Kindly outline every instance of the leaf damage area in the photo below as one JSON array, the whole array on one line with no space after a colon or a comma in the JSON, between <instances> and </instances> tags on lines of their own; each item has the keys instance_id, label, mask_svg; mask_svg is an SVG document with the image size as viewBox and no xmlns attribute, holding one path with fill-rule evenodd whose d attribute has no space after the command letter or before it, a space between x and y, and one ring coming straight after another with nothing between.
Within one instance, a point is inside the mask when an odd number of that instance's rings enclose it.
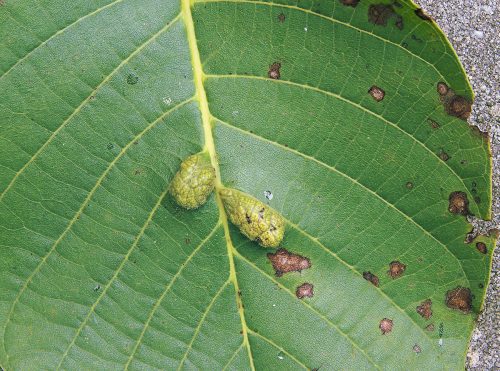
<instances>
[{"instance_id":1,"label":"leaf damage area","mask_svg":"<svg viewBox=\"0 0 500 371\"><path fill-rule=\"evenodd\" d=\"M363 278L368 281L372 283L374 286L378 287L379 285L379 278L375 275L373 274L369 271L365 272L363 272Z\"/></svg>"},{"instance_id":2,"label":"leaf damage area","mask_svg":"<svg viewBox=\"0 0 500 371\"><path fill-rule=\"evenodd\" d=\"M311 263L309 258L290 252L286 249L280 248L274 253L268 253L267 256L271 263L277 277L281 277L283 274L291 272L300 272L311 267Z\"/></svg>"},{"instance_id":3,"label":"leaf damage area","mask_svg":"<svg viewBox=\"0 0 500 371\"><path fill-rule=\"evenodd\" d=\"M382 89L374 85L369 89L368 93L369 93L372 97L375 101L379 102L383 100L385 96L385 91Z\"/></svg>"},{"instance_id":4,"label":"leaf damage area","mask_svg":"<svg viewBox=\"0 0 500 371\"><path fill-rule=\"evenodd\" d=\"M346 6L356 7L358 4L360 0L339 0L341 4L342 4Z\"/></svg>"},{"instance_id":5,"label":"leaf damage area","mask_svg":"<svg viewBox=\"0 0 500 371\"><path fill-rule=\"evenodd\" d=\"M277 62L275 62L269 66L268 75L269 78L277 80L280 79L281 75L280 71L281 67L281 63Z\"/></svg>"},{"instance_id":6,"label":"leaf damage area","mask_svg":"<svg viewBox=\"0 0 500 371\"><path fill-rule=\"evenodd\" d=\"M302 299L306 297L310 298L314 296L314 285L306 282L296 288L296 296L298 299Z\"/></svg>"},{"instance_id":7,"label":"leaf damage area","mask_svg":"<svg viewBox=\"0 0 500 371\"><path fill-rule=\"evenodd\" d=\"M437 85L437 91L440 97L442 103L447 114L461 119L466 121L469 117L471 113L472 109L472 103L464 97L456 94L454 90L450 88L443 82L439 82Z\"/></svg>"},{"instance_id":8,"label":"leaf damage area","mask_svg":"<svg viewBox=\"0 0 500 371\"><path fill-rule=\"evenodd\" d=\"M395 279L401 277L404 273L406 269L406 265L398 261L392 261L389 265L389 269L387 272L392 279Z\"/></svg>"},{"instance_id":9,"label":"leaf damage area","mask_svg":"<svg viewBox=\"0 0 500 371\"><path fill-rule=\"evenodd\" d=\"M387 26L388 22L391 18L395 18L395 26L400 30L404 29L404 25L402 16L396 13L392 5L388 4L371 4L368 10L368 19L370 23L381 26Z\"/></svg>"},{"instance_id":10,"label":"leaf damage area","mask_svg":"<svg viewBox=\"0 0 500 371\"><path fill-rule=\"evenodd\" d=\"M472 300L473 298L471 290L467 288L459 286L454 289L447 292L445 300L446 306L452 309L460 311L466 314L470 312L472 308Z\"/></svg>"},{"instance_id":11,"label":"leaf damage area","mask_svg":"<svg viewBox=\"0 0 500 371\"><path fill-rule=\"evenodd\" d=\"M432 311L432 303L431 299L428 299L424 301L418 306L416 308L417 313L421 315L423 318L427 319L431 318L433 312Z\"/></svg>"},{"instance_id":12,"label":"leaf damage area","mask_svg":"<svg viewBox=\"0 0 500 371\"><path fill-rule=\"evenodd\" d=\"M448 208L449 212L453 214L462 215L466 216L470 214L469 209L469 202L466 193L459 191L455 191L450 194L449 199L449 204Z\"/></svg>"},{"instance_id":13,"label":"leaf damage area","mask_svg":"<svg viewBox=\"0 0 500 371\"><path fill-rule=\"evenodd\" d=\"M379 328L381 331L382 335L384 335L388 334L392 331L393 327L393 321L392 319L384 318L380 321Z\"/></svg>"}]
</instances>

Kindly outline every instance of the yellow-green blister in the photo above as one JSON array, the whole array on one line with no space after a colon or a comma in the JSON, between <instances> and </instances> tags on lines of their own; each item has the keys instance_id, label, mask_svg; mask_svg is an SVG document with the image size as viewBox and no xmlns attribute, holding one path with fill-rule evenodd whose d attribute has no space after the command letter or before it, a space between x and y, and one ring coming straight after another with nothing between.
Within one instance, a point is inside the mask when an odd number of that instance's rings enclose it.
<instances>
[{"instance_id":1,"label":"yellow-green blister","mask_svg":"<svg viewBox=\"0 0 500 371\"><path fill-rule=\"evenodd\" d=\"M216 175L215 170L210 161L210 156L206 153L202 152L188 157L181 163L180 168L174 177L169 188L170 193L179 205L187 209L195 209L206 203L208 197L214 189Z\"/></svg>"},{"instance_id":2,"label":"yellow-green blister","mask_svg":"<svg viewBox=\"0 0 500 371\"><path fill-rule=\"evenodd\" d=\"M284 237L285 227L285 222L282 216L278 212L262 202L238 190L228 188L220 189L220 195L229 218L232 223L239 227L241 233L248 237L250 240L258 242L261 246L273 248L278 247Z\"/></svg>"}]
</instances>

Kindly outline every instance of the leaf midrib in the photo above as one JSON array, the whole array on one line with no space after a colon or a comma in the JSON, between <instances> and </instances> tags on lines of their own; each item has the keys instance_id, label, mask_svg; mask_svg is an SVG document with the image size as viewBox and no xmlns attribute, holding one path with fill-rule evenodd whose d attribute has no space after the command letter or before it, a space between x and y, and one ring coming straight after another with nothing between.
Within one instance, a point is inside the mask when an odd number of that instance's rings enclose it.
<instances>
[{"instance_id":1,"label":"leaf midrib","mask_svg":"<svg viewBox=\"0 0 500 371\"><path fill-rule=\"evenodd\" d=\"M205 143L205 150L209 153L212 165L215 169L216 173L215 198L219 211L219 219L223 226L230 268L229 277L234 286L234 294L242 328L243 342L246 346L251 370L255 370L253 356L248 337L247 326L243 307L239 293L240 291L234 261L234 254L237 253L232 243L229 230L228 219L220 196L218 190L223 188L220 170L217 159L217 155L212 130L212 121L205 89L203 83L203 71L201 59L198 47L192 14L191 12L192 0L181 0L181 12L186 30L191 57L195 88L201 114Z\"/></svg>"}]
</instances>

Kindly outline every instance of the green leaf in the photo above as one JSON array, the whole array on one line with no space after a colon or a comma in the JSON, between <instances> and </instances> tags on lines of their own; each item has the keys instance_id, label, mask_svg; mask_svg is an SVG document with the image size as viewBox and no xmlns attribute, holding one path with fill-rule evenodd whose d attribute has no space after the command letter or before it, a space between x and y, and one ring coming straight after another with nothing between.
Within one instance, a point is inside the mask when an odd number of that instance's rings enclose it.
<instances>
[{"instance_id":1,"label":"green leaf","mask_svg":"<svg viewBox=\"0 0 500 371\"><path fill-rule=\"evenodd\" d=\"M76 0L0 1L0 365L4 370L45 369L317 369L463 369L468 340L485 295L495 238L483 236L468 245L463 240L471 228L464 214L486 219L491 215L491 162L488 139L465 121L474 95L455 53L434 22L408 0L310 0L242 1ZM281 250L265 249L250 241L228 222L219 193L222 186L238 189L268 204L286 219L286 231ZM217 173L216 190L202 208L188 211L177 206L167 190L182 160L205 149Z\"/></svg>"}]
</instances>

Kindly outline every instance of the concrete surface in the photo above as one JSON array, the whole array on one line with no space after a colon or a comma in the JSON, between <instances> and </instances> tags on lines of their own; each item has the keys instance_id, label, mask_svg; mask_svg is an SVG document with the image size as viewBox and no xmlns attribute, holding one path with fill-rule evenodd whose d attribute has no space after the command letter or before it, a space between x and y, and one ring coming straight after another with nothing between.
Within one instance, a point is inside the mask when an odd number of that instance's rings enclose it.
<instances>
[{"instance_id":1,"label":"concrete surface","mask_svg":"<svg viewBox=\"0 0 500 371\"><path fill-rule=\"evenodd\" d=\"M490 132L491 137L494 167L493 186L493 207L494 217L492 222L486 223L479 221L475 223L479 229L485 230L494 226L500 224L500 67L500 0L448 0L444 1L428 0L415 0L429 15L431 15L447 36L457 52L468 74L476 96L472 114L469 122L478 126L481 130ZM498 245L494 255L491 280L487 293L484 310L480 316L477 326L473 334L467 358L466 370L500 370L500 249Z\"/></svg>"}]
</instances>

